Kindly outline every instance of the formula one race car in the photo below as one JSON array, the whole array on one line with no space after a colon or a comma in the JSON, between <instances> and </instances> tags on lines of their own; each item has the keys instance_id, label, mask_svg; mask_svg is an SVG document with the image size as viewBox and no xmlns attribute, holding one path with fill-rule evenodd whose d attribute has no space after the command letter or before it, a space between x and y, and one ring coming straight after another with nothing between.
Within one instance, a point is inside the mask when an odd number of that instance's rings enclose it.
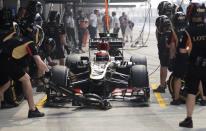
<instances>
[{"instance_id":1,"label":"formula one race car","mask_svg":"<svg viewBox=\"0 0 206 131\"><path fill-rule=\"evenodd\" d=\"M124 52L119 49L123 48L123 41L121 38L117 38L114 34L100 34L100 38L91 39L89 43L89 56L84 56L72 55L68 56L66 62L66 66L54 66L51 70L50 79L47 83L47 103L53 103L57 98L62 97L67 98L72 101L72 105L77 106L92 106L99 107L102 109L107 109L111 108L110 101L117 100L133 102L135 103L140 102L148 105L150 94L149 82L148 78L147 65L146 57L132 56L127 62L122 53Z\"/></svg>"}]
</instances>

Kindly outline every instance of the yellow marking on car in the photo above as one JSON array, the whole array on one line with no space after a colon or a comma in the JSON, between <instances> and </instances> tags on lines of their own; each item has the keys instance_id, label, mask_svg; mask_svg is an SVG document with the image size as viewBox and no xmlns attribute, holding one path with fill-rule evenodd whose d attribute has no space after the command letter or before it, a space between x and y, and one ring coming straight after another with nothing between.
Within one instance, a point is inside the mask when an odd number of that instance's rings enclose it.
<instances>
[{"instance_id":1,"label":"yellow marking on car","mask_svg":"<svg viewBox=\"0 0 206 131\"><path fill-rule=\"evenodd\" d=\"M46 95L38 101L36 105L37 108L42 108L45 103L47 99L47 95Z\"/></svg>"},{"instance_id":2,"label":"yellow marking on car","mask_svg":"<svg viewBox=\"0 0 206 131\"><path fill-rule=\"evenodd\" d=\"M165 108L167 106L165 101L161 95L161 93L154 92L154 94L161 108ZM152 84L151 86L152 90L156 89L157 88L157 84Z\"/></svg>"}]
</instances>

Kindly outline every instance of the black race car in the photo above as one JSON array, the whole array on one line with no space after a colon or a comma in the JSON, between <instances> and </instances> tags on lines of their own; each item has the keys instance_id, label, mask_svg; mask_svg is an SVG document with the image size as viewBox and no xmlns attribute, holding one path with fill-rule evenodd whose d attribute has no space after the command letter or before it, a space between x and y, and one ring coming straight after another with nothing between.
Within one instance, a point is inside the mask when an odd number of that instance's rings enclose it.
<instances>
[{"instance_id":1,"label":"black race car","mask_svg":"<svg viewBox=\"0 0 206 131\"><path fill-rule=\"evenodd\" d=\"M110 101L116 100L120 101L120 100L128 102L148 104L150 96L149 80L148 79L147 62L146 57L138 56L132 56L128 61L124 57L122 48L124 44L122 39L117 37L113 34L100 34L100 38L91 39L89 43L89 54L86 56L71 55L67 57L66 66L55 66L51 69L49 79L47 82L47 86L46 93L48 98L46 103L54 103L59 97L66 98L72 101L73 106L92 106L99 107L102 109L108 109L112 107Z\"/></svg>"}]
</instances>

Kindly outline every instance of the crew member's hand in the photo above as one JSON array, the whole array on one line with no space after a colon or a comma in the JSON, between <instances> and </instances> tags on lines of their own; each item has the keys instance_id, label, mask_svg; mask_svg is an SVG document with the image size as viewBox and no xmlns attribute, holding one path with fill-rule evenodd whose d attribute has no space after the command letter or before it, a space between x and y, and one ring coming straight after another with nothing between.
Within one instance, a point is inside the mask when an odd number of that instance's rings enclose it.
<instances>
[{"instance_id":1,"label":"crew member's hand","mask_svg":"<svg viewBox=\"0 0 206 131\"><path fill-rule=\"evenodd\" d=\"M49 62L48 64L49 66L53 66L57 65L57 63L52 61L53 62Z\"/></svg>"},{"instance_id":2,"label":"crew member's hand","mask_svg":"<svg viewBox=\"0 0 206 131\"><path fill-rule=\"evenodd\" d=\"M41 76L45 74L45 72L48 72L49 70L47 66L44 62L41 62L38 66L38 72L39 76Z\"/></svg>"},{"instance_id":3,"label":"crew member's hand","mask_svg":"<svg viewBox=\"0 0 206 131\"><path fill-rule=\"evenodd\" d=\"M39 55L34 55L36 56L33 56L36 64L38 68L38 76L41 76L45 74L45 72L48 72L49 70L47 66L42 60Z\"/></svg>"}]
</instances>

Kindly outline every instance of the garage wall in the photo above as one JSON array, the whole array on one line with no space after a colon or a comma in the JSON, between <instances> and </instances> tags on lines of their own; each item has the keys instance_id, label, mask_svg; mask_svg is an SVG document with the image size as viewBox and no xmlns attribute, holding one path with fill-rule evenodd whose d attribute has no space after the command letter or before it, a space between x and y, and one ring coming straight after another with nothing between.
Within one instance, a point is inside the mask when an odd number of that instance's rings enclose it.
<instances>
[{"instance_id":1,"label":"garage wall","mask_svg":"<svg viewBox=\"0 0 206 131\"><path fill-rule=\"evenodd\" d=\"M61 4L45 4L44 9L44 17L47 21L47 18L50 10L51 11L58 11L61 15L62 17L63 13L62 15L63 11L62 10L63 8Z\"/></svg>"},{"instance_id":2,"label":"garage wall","mask_svg":"<svg viewBox=\"0 0 206 131\"><path fill-rule=\"evenodd\" d=\"M20 4L22 7L26 7L28 3L30 0L20 0ZM37 0L43 4L44 2L44 0Z\"/></svg>"},{"instance_id":3,"label":"garage wall","mask_svg":"<svg viewBox=\"0 0 206 131\"><path fill-rule=\"evenodd\" d=\"M13 15L15 15L16 14L18 9L20 5L20 0L4 0L3 3L3 7L12 9Z\"/></svg>"}]
</instances>

